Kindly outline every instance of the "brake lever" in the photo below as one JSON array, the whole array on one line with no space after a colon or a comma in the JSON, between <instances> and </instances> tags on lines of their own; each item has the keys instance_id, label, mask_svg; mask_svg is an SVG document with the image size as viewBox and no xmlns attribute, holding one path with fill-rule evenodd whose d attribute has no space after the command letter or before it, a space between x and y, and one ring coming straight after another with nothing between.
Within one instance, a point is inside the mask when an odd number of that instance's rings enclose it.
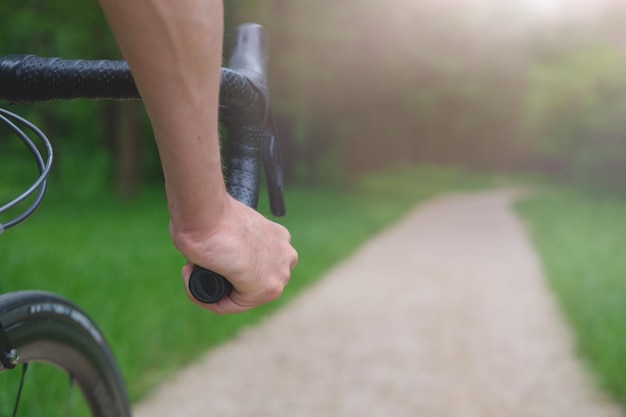
<instances>
[{"instance_id":1,"label":"brake lever","mask_svg":"<svg viewBox=\"0 0 626 417\"><path fill-rule=\"evenodd\" d=\"M263 163L269 197L270 207L271 213L275 216L280 217L286 215L286 209L283 192L284 188L284 184L282 164L280 148L280 144L276 136L276 129L271 110L269 108L266 121L262 146L262 153Z\"/></svg>"}]
</instances>

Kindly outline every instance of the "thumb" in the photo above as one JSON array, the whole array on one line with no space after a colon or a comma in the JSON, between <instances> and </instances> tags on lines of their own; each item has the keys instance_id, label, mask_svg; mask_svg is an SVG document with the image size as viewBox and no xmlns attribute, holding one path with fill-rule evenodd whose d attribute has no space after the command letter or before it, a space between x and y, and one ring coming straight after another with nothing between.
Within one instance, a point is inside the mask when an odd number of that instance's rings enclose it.
<instances>
[{"instance_id":1,"label":"thumb","mask_svg":"<svg viewBox=\"0 0 626 417\"><path fill-rule=\"evenodd\" d=\"M183 267L181 273L184 284L187 291L188 293L188 289L190 277L193 270L194 266L193 264L188 262Z\"/></svg>"}]
</instances>

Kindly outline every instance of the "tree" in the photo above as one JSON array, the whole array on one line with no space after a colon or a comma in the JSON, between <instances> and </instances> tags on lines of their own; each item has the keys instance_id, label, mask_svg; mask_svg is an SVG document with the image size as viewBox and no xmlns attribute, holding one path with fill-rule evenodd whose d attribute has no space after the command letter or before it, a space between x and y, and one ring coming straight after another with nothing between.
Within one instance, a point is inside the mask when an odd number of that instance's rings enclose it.
<instances>
[{"instance_id":1,"label":"tree","mask_svg":"<svg viewBox=\"0 0 626 417\"><path fill-rule=\"evenodd\" d=\"M130 197L136 192L141 171L128 168L132 166L141 166L141 154L142 138L146 132L142 128L142 114L138 103L95 103L75 102L31 106L24 110L30 117L43 123L44 129L55 142L58 158L54 172L61 180L74 181L74 177L83 178L90 177L84 172L90 168L102 170L102 164L88 164L83 160L91 158L106 160L104 154L108 153L113 161L118 194L124 197ZM119 59L119 53L97 2L79 2L71 0L46 1L32 0L25 2L14 0L5 0L0 5L0 14L3 18L0 54L26 53L44 56L58 56L70 59ZM95 172L91 177L103 180L108 176Z\"/></svg>"},{"instance_id":2,"label":"tree","mask_svg":"<svg viewBox=\"0 0 626 417\"><path fill-rule=\"evenodd\" d=\"M578 24L564 27L556 42L554 37L545 37L535 45L535 64L530 74L530 86L527 102L525 134L541 167L562 178L608 187L626 190L626 127L623 122L626 118L626 50L621 43L623 27L615 13L611 13L610 19L603 19L585 29Z\"/></svg>"}]
</instances>

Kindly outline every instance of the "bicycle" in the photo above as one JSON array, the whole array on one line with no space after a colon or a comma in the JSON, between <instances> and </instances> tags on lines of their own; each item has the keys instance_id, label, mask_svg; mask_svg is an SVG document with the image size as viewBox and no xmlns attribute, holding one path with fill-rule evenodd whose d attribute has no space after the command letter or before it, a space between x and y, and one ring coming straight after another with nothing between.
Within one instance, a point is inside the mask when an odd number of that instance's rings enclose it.
<instances>
[{"instance_id":1,"label":"bicycle","mask_svg":"<svg viewBox=\"0 0 626 417\"><path fill-rule=\"evenodd\" d=\"M0 374L15 370L20 364L22 369L13 412L14 417L19 407L22 389L29 364L35 362L48 362L69 375L70 387L79 386L91 415L98 417L130 417L130 405L121 374L104 336L87 314L73 303L59 295L38 291L19 291L0 295ZM285 210L280 153L271 114L267 76L267 38L262 27L256 24L245 24L237 28L234 46L227 66L222 68L220 94L220 118L228 137L225 162L227 190L235 198L255 209L258 202L262 165L265 170L271 213L276 216L284 216ZM140 99L128 66L124 61L92 61L12 55L0 58L0 99L14 103L82 99ZM53 149L44 133L28 121L0 108L0 120L16 134L32 153L39 170L39 178L24 193L0 208L0 215L32 197L32 202L25 211L0 226L0 234L24 221L35 212L44 197L47 179L53 159ZM226 278L196 266L190 282L190 291L200 302L211 303L219 301L232 287ZM43 145L44 156L30 136L38 138Z\"/></svg>"}]
</instances>

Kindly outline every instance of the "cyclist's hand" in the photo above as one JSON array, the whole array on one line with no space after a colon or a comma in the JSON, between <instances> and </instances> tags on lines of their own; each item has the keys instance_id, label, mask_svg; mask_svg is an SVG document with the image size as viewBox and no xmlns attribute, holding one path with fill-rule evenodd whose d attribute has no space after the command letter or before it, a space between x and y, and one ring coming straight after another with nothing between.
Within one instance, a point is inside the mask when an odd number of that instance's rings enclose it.
<instances>
[{"instance_id":1,"label":"cyclist's hand","mask_svg":"<svg viewBox=\"0 0 626 417\"><path fill-rule=\"evenodd\" d=\"M177 235L175 228L171 224L171 231L174 243L188 261L181 272L188 296L192 301L206 309L219 314L239 313L269 302L279 297L290 278L290 274L298 259L297 253L290 243L290 235L286 228L267 219L255 211L229 197L227 201L227 208L220 217L213 222L214 226L209 230L187 234L183 236ZM234 285L231 293L216 304L201 304L189 293L188 286L189 278L195 264L225 276Z\"/></svg>"}]
</instances>

